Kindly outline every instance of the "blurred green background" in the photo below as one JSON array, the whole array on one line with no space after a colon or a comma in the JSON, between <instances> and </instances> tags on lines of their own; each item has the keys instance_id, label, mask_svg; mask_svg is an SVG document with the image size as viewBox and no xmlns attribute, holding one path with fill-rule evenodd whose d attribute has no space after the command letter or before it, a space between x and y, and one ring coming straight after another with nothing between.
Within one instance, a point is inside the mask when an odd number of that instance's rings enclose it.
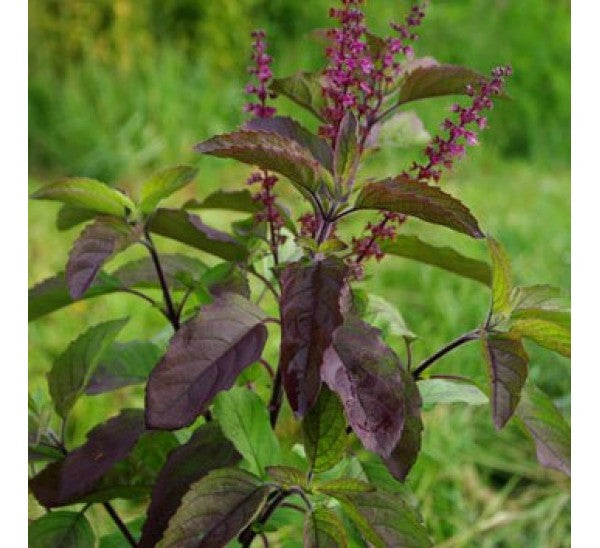
<instances>
[{"instance_id":1,"label":"blurred green background","mask_svg":"<svg viewBox=\"0 0 600 548\"><path fill-rule=\"evenodd\" d=\"M229 162L196 156L191 145L218 132L231 130L242 122L251 29L263 26L267 31L276 74L285 76L299 69L317 69L323 61L322 46L308 35L312 29L328 26L328 0L30 0L29 11L29 190L60 176L80 175L98 178L135 193L138 183L157 168L188 162L201 168L196 184L172 198L173 205L220 188L237 188L250 170ZM485 228L502 242L512 258L516 283L548 283L570 288L570 5L564 0L431 0L417 46L417 55L431 55L441 61L466 64L485 72L498 64L511 63L515 73L507 86L512 100L498 102L478 147L446 178L445 188L465 201ZM570 545L570 483L564 478L537 465L532 442L514 423L499 433L494 432L487 407L441 406L427 412L423 452L408 482L418 497L427 526L438 546L560 547ZM389 257L384 263L371 265L365 287L396 304L420 339L414 344L415 360L424 358L452 338L475 326L484 316L490 299L484 287L411 262ZM116 295L80 303L47 316L30 326L30 386L42 395L46 390L45 376L54 358L86 325L125 315L132 317L121 338L152 336L163 327L160 316L133 298ZM77 228L61 234L54 228L55 203L30 203L29 276L31 285L63 269ZM130 388L106 395L82 398L67 431L71 445L80 442L89 427L113 414L120 406L143 402L141 388ZM530 345L532 377L549 393L568 417L570 407L570 367L568 361ZM450 243L473 257L486 257L485 245L415 221L407 224L406 232L416 232L432 243ZM463 348L434 366L436 372L468 374L483 380L486 374L477 346ZM364 175L392 175L405 168L419 147L406 150L388 149L368 159ZM388 20L399 20L410 5L406 1L369 0L365 9L372 29L385 34ZM452 99L413 104L429 132L435 134ZM296 115L314 130L316 123L284 99L276 100L281 112ZM282 183L277 188L286 204L296 208L297 196ZM94 524L100 533L112 532L112 526L98 510ZM217 213L202 218L224 228L233 217ZM114 264L140 255L143 250L130 250ZM133 511L126 503L116 502L123 514ZM177 247L159 239L160 249L171 250ZM359 228L361 218L344 229Z\"/></svg>"}]
</instances>

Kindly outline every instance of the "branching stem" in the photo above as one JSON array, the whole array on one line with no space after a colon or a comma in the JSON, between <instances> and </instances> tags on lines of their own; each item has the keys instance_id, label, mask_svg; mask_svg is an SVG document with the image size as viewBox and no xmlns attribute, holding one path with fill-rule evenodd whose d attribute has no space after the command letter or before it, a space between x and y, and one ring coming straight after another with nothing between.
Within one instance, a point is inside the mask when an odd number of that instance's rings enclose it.
<instances>
[{"instance_id":1,"label":"branching stem","mask_svg":"<svg viewBox=\"0 0 600 548\"><path fill-rule=\"evenodd\" d=\"M412 373L414 379L418 380L423 372L431 365L448 353L454 349L466 343L477 339L479 335L477 329L464 334L446 345L434 354L422 362Z\"/></svg>"}]
</instances>

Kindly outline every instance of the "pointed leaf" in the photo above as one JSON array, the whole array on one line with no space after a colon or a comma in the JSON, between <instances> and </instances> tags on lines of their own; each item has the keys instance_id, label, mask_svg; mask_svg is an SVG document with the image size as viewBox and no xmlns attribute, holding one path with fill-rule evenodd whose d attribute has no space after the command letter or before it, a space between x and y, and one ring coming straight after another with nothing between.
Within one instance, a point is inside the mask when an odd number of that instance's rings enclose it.
<instances>
[{"instance_id":1,"label":"pointed leaf","mask_svg":"<svg viewBox=\"0 0 600 548\"><path fill-rule=\"evenodd\" d=\"M329 258L307 265L298 262L289 264L281 275L282 291L280 300L282 329L280 364L285 391L293 411L299 416L304 416L315 402L321 385L320 370L325 351L330 344L333 332L343 321L339 301L347 270L346 266L340 259Z\"/></svg>"},{"instance_id":2,"label":"pointed leaf","mask_svg":"<svg viewBox=\"0 0 600 548\"><path fill-rule=\"evenodd\" d=\"M294 141L311 152L314 158L316 158L328 171L333 172L333 153L328 143L316 135L312 133L290 117L278 116L274 116L270 118L255 118L249 121L245 124L244 128L250 130L272 132Z\"/></svg>"},{"instance_id":3,"label":"pointed leaf","mask_svg":"<svg viewBox=\"0 0 600 548\"><path fill-rule=\"evenodd\" d=\"M115 463L125 458L133 448L144 431L143 411L128 409L104 423L97 426L88 433L86 443L66 456L63 460L51 464L29 481L30 488L40 503L48 508L68 504L89 493L93 488L95 483L110 470Z\"/></svg>"},{"instance_id":4,"label":"pointed leaf","mask_svg":"<svg viewBox=\"0 0 600 548\"><path fill-rule=\"evenodd\" d=\"M513 414L519 402L521 390L527 377L527 366L529 359L520 339L512 337L508 334L492 333L482 333L481 338L485 360L488 365L488 373L490 378L492 414L493 420L497 429L502 428Z\"/></svg>"},{"instance_id":5,"label":"pointed leaf","mask_svg":"<svg viewBox=\"0 0 600 548\"><path fill-rule=\"evenodd\" d=\"M341 121L335 145L334 158L334 171L336 178L340 181L347 182L348 178L353 172L358 151L357 121L350 108L345 114Z\"/></svg>"},{"instance_id":6,"label":"pointed leaf","mask_svg":"<svg viewBox=\"0 0 600 548\"><path fill-rule=\"evenodd\" d=\"M436 187L401 176L393 178L367 184L361 191L355 203L355 209L381 209L417 217L427 222L442 225L475 238L484 238L477 221L463 203Z\"/></svg>"},{"instance_id":7,"label":"pointed leaf","mask_svg":"<svg viewBox=\"0 0 600 548\"><path fill-rule=\"evenodd\" d=\"M140 194L140 202L139 206L142 213L147 214L151 213L156 207L160 201L189 184L197 175L197 169L190 166L177 166L160 171L155 174L143 184Z\"/></svg>"},{"instance_id":8,"label":"pointed leaf","mask_svg":"<svg viewBox=\"0 0 600 548\"><path fill-rule=\"evenodd\" d=\"M418 382L419 391L424 405L463 403L471 405L481 405L489 403L489 398L476 385L469 382L434 378L436 379L425 379Z\"/></svg>"},{"instance_id":9,"label":"pointed leaf","mask_svg":"<svg viewBox=\"0 0 600 548\"><path fill-rule=\"evenodd\" d=\"M87 227L83 231L75 242L70 252L66 270L66 277L72 299L79 299L85 294L106 261L135 242L141 236L141 227L133 228L126 223L115 219L106 218L97 220Z\"/></svg>"},{"instance_id":10,"label":"pointed leaf","mask_svg":"<svg viewBox=\"0 0 600 548\"><path fill-rule=\"evenodd\" d=\"M222 429L223 433L233 444L249 465L252 472L259 476L264 475L265 467L270 464L277 464L280 457L280 449L278 440L271 427L267 408L258 395L245 388L235 387L228 391L220 393L215 400L213 412Z\"/></svg>"},{"instance_id":11,"label":"pointed leaf","mask_svg":"<svg viewBox=\"0 0 600 548\"><path fill-rule=\"evenodd\" d=\"M558 288L547 285L536 285L532 286L518 286L513 289L511 294L512 318L535 316L541 311L566 311L568 308L561 290Z\"/></svg>"},{"instance_id":12,"label":"pointed leaf","mask_svg":"<svg viewBox=\"0 0 600 548\"><path fill-rule=\"evenodd\" d=\"M97 212L67 205L63 205L58 211L56 221L56 226L58 230L63 231L67 230L82 223L93 219L97 216Z\"/></svg>"},{"instance_id":13,"label":"pointed leaf","mask_svg":"<svg viewBox=\"0 0 600 548\"><path fill-rule=\"evenodd\" d=\"M38 199L58 201L70 206L89 210L104 214L123 217L130 211L135 210L135 206L129 198L120 192L97 180L85 178L72 178L62 180L43 187L31 195L31 199Z\"/></svg>"},{"instance_id":14,"label":"pointed leaf","mask_svg":"<svg viewBox=\"0 0 600 548\"><path fill-rule=\"evenodd\" d=\"M399 358L381 340L379 330L356 318L348 317L342 327L338 328L334 334L333 345L327 350L322 371L322 378L328 386L340 396L348 422L365 447L383 456L388 457L400 438L404 427L405 409L404 385L400 373L402 368Z\"/></svg>"},{"instance_id":15,"label":"pointed leaf","mask_svg":"<svg viewBox=\"0 0 600 548\"><path fill-rule=\"evenodd\" d=\"M231 468L223 468L210 472L192 486L183 498L179 508L171 520L163 539L156 547L161 548L212 548L225 545L234 538L250 523L254 520L262 508L271 490L270 486L262 485L256 477L242 470Z\"/></svg>"},{"instance_id":16,"label":"pointed leaf","mask_svg":"<svg viewBox=\"0 0 600 548\"><path fill-rule=\"evenodd\" d=\"M235 159L241 162L275 172L287 177L304 196L316 193L325 184L332 187L332 176L327 170L312 154L310 150L300 145L294 140L276 133L253 130L240 130L235 132L216 136L195 146L197 152L215 156Z\"/></svg>"},{"instance_id":17,"label":"pointed leaf","mask_svg":"<svg viewBox=\"0 0 600 548\"><path fill-rule=\"evenodd\" d=\"M298 486L304 489L307 487L307 474L301 470L290 466L267 466L266 470L270 478L272 479L282 487L286 489L296 486Z\"/></svg>"},{"instance_id":18,"label":"pointed leaf","mask_svg":"<svg viewBox=\"0 0 600 548\"><path fill-rule=\"evenodd\" d=\"M383 491L376 491L371 493L350 494L343 497L338 497L344 510L360 530L365 539L377 548L384 548L394 546L406 548L422 548L432 546L428 536L415 511L409 507L402 497L394 493Z\"/></svg>"},{"instance_id":19,"label":"pointed leaf","mask_svg":"<svg viewBox=\"0 0 600 548\"><path fill-rule=\"evenodd\" d=\"M342 405L337 395L330 391L326 386L322 386L316 403L308 413L302 423L306 456L311 470L317 473L324 472L338 463L344 456L347 441L346 424Z\"/></svg>"},{"instance_id":20,"label":"pointed leaf","mask_svg":"<svg viewBox=\"0 0 600 548\"><path fill-rule=\"evenodd\" d=\"M404 481L410 470L416 461L420 451L422 438L423 424L421 417L421 411L422 401L415 381L410 373L401 366L400 373L404 387L404 397L406 404L404 427L400 438L396 446L393 450L389 458L384 459L385 464L392 475L400 481Z\"/></svg>"},{"instance_id":21,"label":"pointed leaf","mask_svg":"<svg viewBox=\"0 0 600 548\"><path fill-rule=\"evenodd\" d=\"M104 350L109 346L127 322L128 317L99 324L90 328L71 343L63 353L56 359L51 370L48 374L48 380L49 390L55 405L57 413L64 419L84 390L92 375Z\"/></svg>"},{"instance_id":22,"label":"pointed leaf","mask_svg":"<svg viewBox=\"0 0 600 548\"><path fill-rule=\"evenodd\" d=\"M514 335L524 337L531 340L539 345L559 353L564 356L570 357L571 353L571 339L570 314L563 314L555 312L547 314L539 314L540 317L528 317L515 320L511 323L511 331Z\"/></svg>"},{"instance_id":23,"label":"pointed leaf","mask_svg":"<svg viewBox=\"0 0 600 548\"><path fill-rule=\"evenodd\" d=\"M202 201L194 199L189 200L183 205L182 209L220 209L227 210L250 213L256 213L262 209L262 205L251 197L253 196L248 189L231 191L217 190Z\"/></svg>"},{"instance_id":24,"label":"pointed leaf","mask_svg":"<svg viewBox=\"0 0 600 548\"><path fill-rule=\"evenodd\" d=\"M398 105L425 98L458 94L467 95L467 85L475 85L485 80L484 76L473 70L462 66L429 64L429 66L421 66L409 72L401 86L397 101Z\"/></svg>"},{"instance_id":25,"label":"pointed leaf","mask_svg":"<svg viewBox=\"0 0 600 548\"><path fill-rule=\"evenodd\" d=\"M161 357L162 353L161 349L149 341L132 341L124 343L115 342L104 351L95 370L88 381L85 392L90 395L100 394L130 385L142 383L146 381L150 373Z\"/></svg>"},{"instance_id":26,"label":"pointed leaf","mask_svg":"<svg viewBox=\"0 0 600 548\"><path fill-rule=\"evenodd\" d=\"M94 533L88 521L83 512L78 512L56 511L47 514L29 524L28 535L29 546L37 548L94 548L96 541Z\"/></svg>"},{"instance_id":27,"label":"pointed leaf","mask_svg":"<svg viewBox=\"0 0 600 548\"><path fill-rule=\"evenodd\" d=\"M304 531L303 535L305 548L345 548L348 544L345 529L340 519L333 511L324 507L320 507L308 512L305 516Z\"/></svg>"},{"instance_id":28,"label":"pointed leaf","mask_svg":"<svg viewBox=\"0 0 600 548\"><path fill-rule=\"evenodd\" d=\"M148 508L138 548L151 548L158 543L181 502L182 498L192 484L198 481L209 472L218 467L234 466L240 458L234 447L224 436L218 424L214 421L203 425L196 430L188 442L170 453L166 462L159 475L153 490L151 502Z\"/></svg>"},{"instance_id":29,"label":"pointed leaf","mask_svg":"<svg viewBox=\"0 0 600 548\"><path fill-rule=\"evenodd\" d=\"M523 422L535 442L538 460L544 466L558 470L570 476L571 472L571 449L570 445L571 433L570 427L547 395L531 383L523 390L521 400L517 408L516 414Z\"/></svg>"},{"instance_id":30,"label":"pointed leaf","mask_svg":"<svg viewBox=\"0 0 600 548\"><path fill-rule=\"evenodd\" d=\"M387 240L379 245L384 253L410 259L434 266L464 277L472 279L486 285L491 285L491 269L487 263L464 256L448 246L436 246L426 243L416 236L412 235L399 235L392 240Z\"/></svg>"},{"instance_id":31,"label":"pointed leaf","mask_svg":"<svg viewBox=\"0 0 600 548\"><path fill-rule=\"evenodd\" d=\"M285 96L300 106L310 111L320 120L325 121L323 117L322 112L326 105L322 92L321 80L322 76L318 73L298 72L295 74L285 78L274 79L271 85L270 89L275 92Z\"/></svg>"},{"instance_id":32,"label":"pointed leaf","mask_svg":"<svg viewBox=\"0 0 600 548\"><path fill-rule=\"evenodd\" d=\"M247 250L227 234L204 224L199 217L183 210L167 209L160 208L154 213L149 221L148 226L151 232L180 242L230 261L243 261L247 256Z\"/></svg>"},{"instance_id":33,"label":"pointed leaf","mask_svg":"<svg viewBox=\"0 0 600 548\"><path fill-rule=\"evenodd\" d=\"M224 298L218 298L211 304L204 307L198 315L187 322L173 336L166 354L151 374L146 389L146 421L150 428L177 429L189 425L205 410L217 393L231 387L242 370L260 358L267 336L267 330L262 322L264 317L262 311L245 299L236 295L229 295Z\"/></svg>"},{"instance_id":34,"label":"pointed leaf","mask_svg":"<svg viewBox=\"0 0 600 548\"><path fill-rule=\"evenodd\" d=\"M506 253L502 246L497 241L488 236L488 243L490 254L492 261L492 314L502 317L506 317L510 314L512 306L511 298L512 284L510 262Z\"/></svg>"}]
</instances>

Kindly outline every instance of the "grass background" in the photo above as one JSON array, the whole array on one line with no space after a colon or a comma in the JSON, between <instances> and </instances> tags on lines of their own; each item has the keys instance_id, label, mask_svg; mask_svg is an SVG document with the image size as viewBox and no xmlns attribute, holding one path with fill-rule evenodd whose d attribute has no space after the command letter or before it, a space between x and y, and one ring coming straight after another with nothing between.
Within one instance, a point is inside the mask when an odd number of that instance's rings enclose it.
<instances>
[{"instance_id":1,"label":"grass background","mask_svg":"<svg viewBox=\"0 0 600 548\"><path fill-rule=\"evenodd\" d=\"M276 74L286 75L298 69L316 69L322 61L321 45L306 36L311 29L327 26L328 0L32 0L30 4L29 105L29 191L60 176L81 175L99 178L134 193L143 179L157 168L180 163L196 164L201 171L196 183L170 199L176 205L219 188L238 189L249 170L229 162L194 156L190 146L214 133L231 129L242 123L250 29L261 26L268 29ZM511 62L516 72L509 85L510 101L499 102L490 116L490 129L482 135L482 144L445 179L444 188L466 202L486 230L502 241L512 259L516 283L549 283L568 289L570 281L569 96L570 91L569 2L559 0L431 0L416 52L486 71L497 64ZM512 546L557 547L570 545L570 485L566 478L537 466L532 442L513 423L497 434L492 427L488 407L440 406L425 413L426 427L422 453L408 481L418 497L427 526L438 546ZM396 304L420 339L414 345L415 361L424 358L452 338L477 325L485 315L490 296L479 285L412 262L391 257L370 267L365 287ZM46 375L58 353L88 325L127 315L131 318L120 339L153 336L164 327L161 316L133 297L114 295L73 305L29 325L30 390L46 393ZM29 243L29 276L31 285L64 268L69 248L79 229L60 233L54 228L55 203L30 202ZM68 429L69 444L80 443L90 427L115 413L121 406L142 404L142 389L135 387L100 396L81 398ZM532 376L554 399L568 417L570 406L570 367L568 361L529 344ZM486 258L485 245L413 220L405 228L436 244L450 243L473 257ZM465 347L436 364L434 371L486 377L478 346ZM418 150L389 149L367 161L364 174L391 175L404 168ZM369 0L366 9L372 28L384 34L388 20L401 18L409 3L401 1ZM413 105L431 133L435 133L451 101L443 99ZM280 112L297 115L314 130L315 122L283 99L277 101ZM224 229L236 217L213 212L202 219ZM100 534L114 531L101 510L93 512L94 526ZM288 206L298 208L297 196L281 182L277 189ZM134 248L115 260L115 265L144 253ZM366 217L351 221L344 230L358 231ZM136 510L126 503L116 502L125 516ZM177 249L176 245L157 238L161 250ZM210 257L186 249L209 263Z\"/></svg>"}]
</instances>

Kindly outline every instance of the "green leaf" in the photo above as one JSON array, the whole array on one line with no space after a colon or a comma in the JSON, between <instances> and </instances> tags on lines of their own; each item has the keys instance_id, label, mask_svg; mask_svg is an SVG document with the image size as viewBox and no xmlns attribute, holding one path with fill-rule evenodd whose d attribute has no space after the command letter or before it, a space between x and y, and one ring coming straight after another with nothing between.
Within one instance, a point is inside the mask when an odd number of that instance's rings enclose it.
<instances>
[{"instance_id":1,"label":"green leaf","mask_svg":"<svg viewBox=\"0 0 600 548\"><path fill-rule=\"evenodd\" d=\"M83 512L54 511L47 514L29 524L28 535L28 545L33 548L94 548L96 541L94 533L88 521Z\"/></svg>"},{"instance_id":2,"label":"green leaf","mask_svg":"<svg viewBox=\"0 0 600 548\"><path fill-rule=\"evenodd\" d=\"M105 535L100 538L98 548L129 548L130 546L129 542L125 539L122 532L117 530L117 531ZM127 522L125 524L127 528L135 538L139 537L144 522L144 518L140 517Z\"/></svg>"},{"instance_id":3,"label":"green leaf","mask_svg":"<svg viewBox=\"0 0 600 548\"><path fill-rule=\"evenodd\" d=\"M344 548L348 546L346 533L343 525L340 519L333 511L323 507L318 507L306 513L304 527L304 548Z\"/></svg>"},{"instance_id":4,"label":"green leaf","mask_svg":"<svg viewBox=\"0 0 600 548\"><path fill-rule=\"evenodd\" d=\"M531 317L516 319L511 324L511 331L514 335L524 337L531 340L539 345L559 353L564 356L570 357L571 353L571 338L570 315L554 312L547 314L540 314L541 317Z\"/></svg>"},{"instance_id":5,"label":"green leaf","mask_svg":"<svg viewBox=\"0 0 600 548\"><path fill-rule=\"evenodd\" d=\"M160 171L155 174L143 184L140 194L140 209L142 213L147 214L151 213L156 207L160 201L187 185L194 179L197 174L198 169L188 166L177 166Z\"/></svg>"},{"instance_id":6,"label":"green leaf","mask_svg":"<svg viewBox=\"0 0 600 548\"><path fill-rule=\"evenodd\" d=\"M363 187L356 200L354 207L358 209L375 209L395 212L417 217L427 222L442 225L475 238L483 238L484 236L476 220L464 204L436 186L431 186L421 182L416 182L404 176L397 177L370 183Z\"/></svg>"},{"instance_id":7,"label":"green leaf","mask_svg":"<svg viewBox=\"0 0 600 548\"><path fill-rule=\"evenodd\" d=\"M492 414L493 420L497 429L502 428L513 414L519 402L521 392L527 377L527 366L529 359L520 339L505 333L489 333L481 332L481 339L484 357L488 366L488 372L490 383Z\"/></svg>"},{"instance_id":8,"label":"green leaf","mask_svg":"<svg viewBox=\"0 0 600 548\"><path fill-rule=\"evenodd\" d=\"M257 517L271 491L270 487L262 484L259 479L245 471L233 468L222 468L211 472L194 484L183 498L179 508L171 520L163 539L156 548L181 548L185 547L212 548L225 545L236 536Z\"/></svg>"},{"instance_id":9,"label":"green leaf","mask_svg":"<svg viewBox=\"0 0 600 548\"><path fill-rule=\"evenodd\" d=\"M104 264L118 253L133 244L141 235L141 226L131 227L123 221L117 219L106 218L97 220L85 228L75 242L70 251L66 271L66 277L70 294L73 299L81 298L89 288Z\"/></svg>"},{"instance_id":10,"label":"green leaf","mask_svg":"<svg viewBox=\"0 0 600 548\"><path fill-rule=\"evenodd\" d=\"M51 370L48 374L48 380L49 390L55 405L57 413L64 419L86 387L89 380L94 371L103 352L112 342L127 322L129 318L123 318L98 324L90 328L71 343L67 348L55 361Z\"/></svg>"},{"instance_id":11,"label":"green leaf","mask_svg":"<svg viewBox=\"0 0 600 548\"><path fill-rule=\"evenodd\" d=\"M31 195L31 199L38 199L59 201L67 205L119 217L124 217L131 211L135 211L135 206L129 198L120 192L97 180L85 178L69 178L43 187Z\"/></svg>"},{"instance_id":12,"label":"green leaf","mask_svg":"<svg viewBox=\"0 0 600 548\"><path fill-rule=\"evenodd\" d=\"M448 246L436 246L426 243L416 236L412 235L398 235L395 239L382 242L380 246L384 253L403 257L431 265L487 285L491 285L491 269L487 263L464 256Z\"/></svg>"},{"instance_id":13,"label":"green leaf","mask_svg":"<svg viewBox=\"0 0 600 548\"><path fill-rule=\"evenodd\" d=\"M497 241L488 236L488 244L492 262L492 314L501 317L509 317L512 307L511 295L512 289L512 283L510 262L506 253L502 246Z\"/></svg>"},{"instance_id":14,"label":"green leaf","mask_svg":"<svg viewBox=\"0 0 600 548\"><path fill-rule=\"evenodd\" d=\"M440 65L431 63L426 66L420 66L408 73L401 86L396 103L399 106L405 103L425 98L458 94L467 95L467 85L475 85L486 79L483 75L469 68L455 65Z\"/></svg>"},{"instance_id":15,"label":"green leaf","mask_svg":"<svg viewBox=\"0 0 600 548\"><path fill-rule=\"evenodd\" d=\"M432 546L426 531L421 523L418 514L405 501L400 495L385 491L376 491L374 492L360 493L337 497L341 504L344 511L357 526L366 540L378 548L386 548L392 546L407 548L419 548Z\"/></svg>"},{"instance_id":16,"label":"green leaf","mask_svg":"<svg viewBox=\"0 0 600 548\"><path fill-rule=\"evenodd\" d=\"M317 492L334 497L352 493L357 493L370 492L375 490L375 487L369 483L355 478L344 477L336 479L321 481L315 481L314 488Z\"/></svg>"},{"instance_id":17,"label":"green leaf","mask_svg":"<svg viewBox=\"0 0 600 548\"><path fill-rule=\"evenodd\" d=\"M571 433L570 427L548 396L533 384L528 384L523 391L521 400L515 413L523 422L535 442L538 460L544 466L558 470L570 476L571 472L571 449L570 445Z\"/></svg>"},{"instance_id":18,"label":"green leaf","mask_svg":"<svg viewBox=\"0 0 600 548\"><path fill-rule=\"evenodd\" d=\"M256 394L245 388L236 387L228 391L220 393L215 400L213 412L222 429L225 436L230 440L245 459L253 472L260 476L264 475L265 466L278 463L280 459L280 450L279 443L270 425L269 414L263 401Z\"/></svg>"},{"instance_id":19,"label":"green leaf","mask_svg":"<svg viewBox=\"0 0 600 548\"><path fill-rule=\"evenodd\" d=\"M561 290L558 288L548 285L536 285L532 286L518 286L513 289L511 295L512 310L511 318L527 317L531 315L534 317L539 315L540 311L566 311L568 308Z\"/></svg>"},{"instance_id":20,"label":"green leaf","mask_svg":"<svg viewBox=\"0 0 600 548\"><path fill-rule=\"evenodd\" d=\"M202 201L194 199L189 200L183 205L182 209L219 209L235 211L247 213L255 213L261 210L262 206L258 201L254 200L249 190L245 189L232 191L218 190L210 195Z\"/></svg>"},{"instance_id":21,"label":"green leaf","mask_svg":"<svg viewBox=\"0 0 600 548\"><path fill-rule=\"evenodd\" d=\"M360 460L358 463L365 478L368 482L379 490L389 491L397 494L403 497L411 507L416 506L417 502L415 496L410 491L406 484L401 482L394 478L384 463L379 460Z\"/></svg>"},{"instance_id":22,"label":"green leaf","mask_svg":"<svg viewBox=\"0 0 600 548\"><path fill-rule=\"evenodd\" d=\"M77 225L95 218L97 214L96 212L90 210L74 207L68 205L64 205L58 210L56 221L56 226L58 230L63 231L68 230Z\"/></svg>"},{"instance_id":23,"label":"green leaf","mask_svg":"<svg viewBox=\"0 0 600 548\"><path fill-rule=\"evenodd\" d=\"M418 338L407 326L404 319L398 309L383 297L369 293L367 296L366 310L361 314L361 318L369 324L381 330L384 339L391 337L403 337L407 342L411 342Z\"/></svg>"},{"instance_id":24,"label":"green leaf","mask_svg":"<svg viewBox=\"0 0 600 548\"><path fill-rule=\"evenodd\" d=\"M305 451L311 470L317 473L327 471L342 459L345 452L347 439L346 428L346 420L344 416L343 408L338 396L322 384L316 403L305 417L302 424L304 436Z\"/></svg>"},{"instance_id":25,"label":"green leaf","mask_svg":"<svg viewBox=\"0 0 600 548\"><path fill-rule=\"evenodd\" d=\"M357 159L358 148L357 121L350 108L345 114L341 121L335 145L334 156L334 172L338 183L347 183L349 178L355 169L355 163Z\"/></svg>"},{"instance_id":26,"label":"green leaf","mask_svg":"<svg viewBox=\"0 0 600 548\"><path fill-rule=\"evenodd\" d=\"M162 350L149 341L130 341L125 343L115 342L105 350L99 360L97 365L86 386L85 392L90 395L100 394L127 386L145 382L154 367L162 356Z\"/></svg>"},{"instance_id":27,"label":"green leaf","mask_svg":"<svg viewBox=\"0 0 600 548\"><path fill-rule=\"evenodd\" d=\"M266 470L269 476L278 484L287 489L291 487L298 486L304 489L307 487L307 476L305 472L296 468L289 466L270 466L266 468Z\"/></svg>"},{"instance_id":28,"label":"green leaf","mask_svg":"<svg viewBox=\"0 0 600 548\"><path fill-rule=\"evenodd\" d=\"M311 112L320 120L325 121L322 112L326 104L322 91L321 81L322 75L318 73L302 72L298 72L293 75L285 78L274 79L270 87L271 90L288 98L295 103Z\"/></svg>"},{"instance_id":29,"label":"green leaf","mask_svg":"<svg viewBox=\"0 0 600 548\"><path fill-rule=\"evenodd\" d=\"M376 125L372 131L372 135L368 141L367 145L371 148L377 149L381 148L388 149L388 148L403 149L410 147L423 146L427 144L431 140L431 136L424 126L422 122L414 110L396 113L384 122Z\"/></svg>"},{"instance_id":30,"label":"green leaf","mask_svg":"<svg viewBox=\"0 0 600 548\"><path fill-rule=\"evenodd\" d=\"M148 227L151 232L183 243L200 250L205 251L229 261L244 261L249 253L244 247L227 234L204 224L199 217L183 210L161 208L156 211L149 220Z\"/></svg>"},{"instance_id":31,"label":"green leaf","mask_svg":"<svg viewBox=\"0 0 600 548\"><path fill-rule=\"evenodd\" d=\"M422 399L423 405L463 403L471 405L480 405L487 404L489 400L487 396L474 384L464 381L441 379L425 379L417 383Z\"/></svg>"},{"instance_id":32,"label":"green leaf","mask_svg":"<svg viewBox=\"0 0 600 548\"><path fill-rule=\"evenodd\" d=\"M325 185L332 189L333 185L332 175L313 155L310 150L301 145L297 141L279 134L252 130L239 130L235 132L216 136L197 145L194 149L198 152L219 157L231 158L241 162L267 170L273 171L287 177L298 190L306 197L316 193Z\"/></svg>"}]
</instances>

